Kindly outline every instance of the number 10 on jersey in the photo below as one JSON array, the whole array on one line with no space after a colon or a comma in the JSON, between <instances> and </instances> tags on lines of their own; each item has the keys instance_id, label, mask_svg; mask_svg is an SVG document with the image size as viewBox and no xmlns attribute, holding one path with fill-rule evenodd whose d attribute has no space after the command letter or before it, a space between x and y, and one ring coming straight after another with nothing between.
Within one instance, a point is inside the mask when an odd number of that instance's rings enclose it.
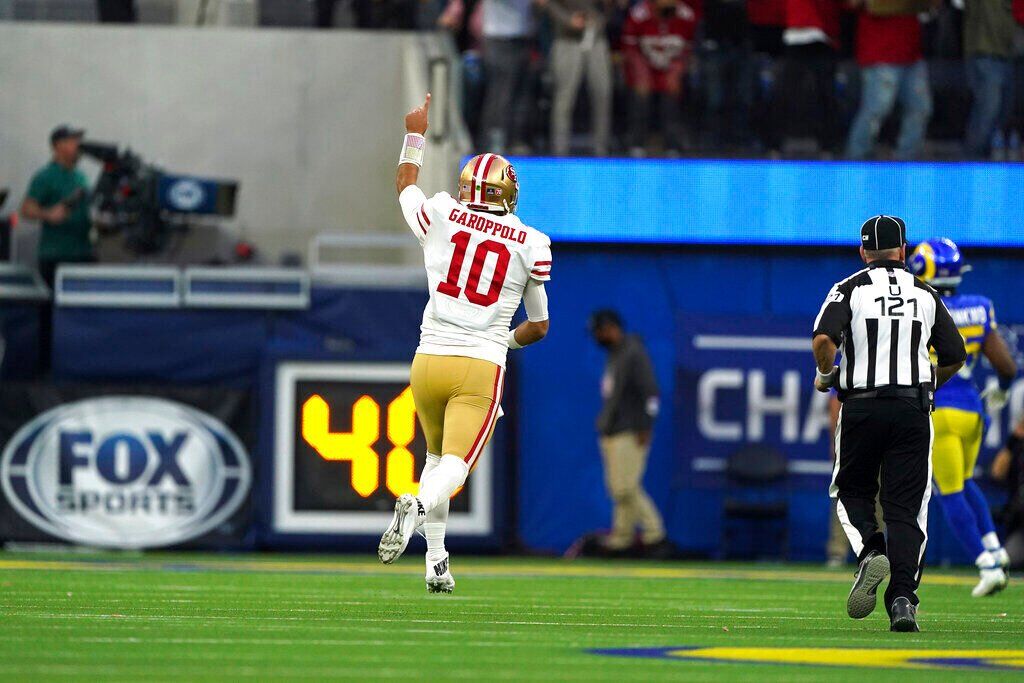
<instances>
[{"instance_id":1,"label":"number 10 on jersey","mask_svg":"<svg viewBox=\"0 0 1024 683\"><path fill-rule=\"evenodd\" d=\"M446 280L438 285L437 292L457 299L463 297L472 303L484 307L489 307L498 301L507 273L511 255L505 244L492 240L486 240L480 243L474 251L465 284L461 285L465 262L472 236L469 232L461 231L452 236L451 241L455 246ZM491 254L495 254L489 288L484 292L480 292L480 282Z\"/></svg>"}]
</instances>

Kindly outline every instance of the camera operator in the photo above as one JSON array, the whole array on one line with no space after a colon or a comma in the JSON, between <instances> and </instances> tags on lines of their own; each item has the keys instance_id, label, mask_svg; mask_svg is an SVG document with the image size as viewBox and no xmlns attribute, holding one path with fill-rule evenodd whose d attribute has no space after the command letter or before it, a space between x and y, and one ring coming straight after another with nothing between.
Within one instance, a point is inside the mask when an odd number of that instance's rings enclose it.
<instances>
[{"instance_id":1,"label":"camera operator","mask_svg":"<svg viewBox=\"0 0 1024 683\"><path fill-rule=\"evenodd\" d=\"M81 155L80 144L85 131L62 125L54 129L50 136L53 159L33 176L20 211L24 218L41 221L42 226L37 257L39 272L52 288L58 263L93 262L93 248L90 237L89 191L86 177L76 166Z\"/></svg>"},{"instance_id":2,"label":"camera operator","mask_svg":"<svg viewBox=\"0 0 1024 683\"><path fill-rule=\"evenodd\" d=\"M38 272L52 289L57 267L60 263L92 262L94 258L90 235L91 229L88 182L85 176L76 166L80 157L80 144L84 131L61 124L50 133L52 160L33 176L19 212L24 218L40 221L42 226L37 253ZM46 305L40 312L40 369L44 373L49 371L51 364L52 334L52 308Z\"/></svg>"}]
</instances>

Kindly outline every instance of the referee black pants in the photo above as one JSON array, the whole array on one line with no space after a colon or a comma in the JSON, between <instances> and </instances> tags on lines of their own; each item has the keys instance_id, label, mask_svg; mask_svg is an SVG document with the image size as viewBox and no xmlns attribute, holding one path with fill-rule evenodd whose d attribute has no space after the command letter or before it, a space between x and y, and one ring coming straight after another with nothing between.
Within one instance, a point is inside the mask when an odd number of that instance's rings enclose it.
<instances>
[{"instance_id":1,"label":"referee black pants","mask_svg":"<svg viewBox=\"0 0 1024 683\"><path fill-rule=\"evenodd\" d=\"M925 412L917 401L901 398L848 399L842 407L836 438L836 464L829 496L837 500L836 510L859 561L873 550L887 555L891 565L891 578L884 598L887 612L897 597L907 597L915 606L919 602L916 593L920 580L927 537L927 516L931 487L932 424L930 415ZM881 484L880 500L887 534L880 533L875 513L875 500Z\"/></svg>"}]
</instances>

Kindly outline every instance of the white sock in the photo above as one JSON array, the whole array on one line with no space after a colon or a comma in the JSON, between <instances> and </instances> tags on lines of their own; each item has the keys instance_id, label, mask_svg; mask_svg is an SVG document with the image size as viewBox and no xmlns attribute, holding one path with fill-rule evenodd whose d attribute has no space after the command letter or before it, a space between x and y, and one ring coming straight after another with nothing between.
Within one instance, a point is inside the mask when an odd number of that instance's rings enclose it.
<instances>
[{"instance_id":1,"label":"white sock","mask_svg":"<svg viewBox=\"0 0 1024 683\"><path fill-rule=\"evenodd\" d=\"M430 561L438 561L444 557L446 553L444 542L450 505L449 500L428 512L425 523L420 527L420 532L426 540L427 546L426 558ZM427 460L420 478L421 487L435 469L441 458L437 455L427 452Z\"/></svg>"},{"instance_id":2,"label":"white sock","mask_svg":"<svg viewBox=\"0 0 1024 683\"><path fill-rule=\"evenodd\" d=\"M993 531L985 534L982 538L983 547L989 551L995 551L1001 549L1001 544L996 532Z\"/></svg>"},{"instance_id":3,"label":"white sock","mask_svg":"<svg viewBox=\"0 0 1024 683\"><path fill-rule=\"evenodd\" d=\"M446 522L427 521L422 526L427 545L426 559L430 562L435 562L444 558L447 553L444 544L446 529ZM441 505L430 513L432 515L443 508L445 512L445 519L447 516L448 505ZM432 518L428 514L428 519Z\"/></svg>"},{"instance_id":4,"label":"white sock","mask_svg":"<svg viewBox=\"0 0 1024 683\"><path fill-rule=\"evenodd\" d=\"M992 553L987 550L984 551L976 558L975 563L979 569L992 569L998 564Z\"/></svg>"},{"instance_id":5,"label":"white sock","mask_svg":"<svg viewBox=\"0 0 1024 683\"><path fill-rule=\"evenodd\" d=\"M468 465L458 456L446 454L429 474L425 481L421 480L420 491L418 497L428 514L436 508L446 503L458 488L464 484L469 472Z\"/></svg>"},{"instance_id":6,"label":"white sock","mask_svg":"<svg viewBox=\"0 0 1024 683\"><path fill-rule=\"evenodd\" d=\"M428 478L431 472L433 471L440 460L441 457L428 451L426 455L426 461L420 475L419 484L421 490L423 484ZM416 531L426 539L426 535L423 524Z\"/></svg>"}]
</instances>

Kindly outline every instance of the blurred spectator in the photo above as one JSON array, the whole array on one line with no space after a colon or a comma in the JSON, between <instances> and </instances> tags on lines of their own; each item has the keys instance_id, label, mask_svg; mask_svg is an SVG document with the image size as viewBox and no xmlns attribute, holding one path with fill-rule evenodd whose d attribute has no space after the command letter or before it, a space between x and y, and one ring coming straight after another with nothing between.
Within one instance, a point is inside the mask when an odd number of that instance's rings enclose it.
<instances>
[{"instance_id":1,"label":"blurred spectator","mask_svg":"<svg viewBox=\"0 0 1024 683\"><path fill-rule=\"evenodd\" d=\"M643 0L632 8L624 28L622 40L627 84L631 92L630 113L630 143L632 156L643 156L648 143L652 98L657 97L659 101L657 132L661 135L665 148L670 152L678 153L681 148L679 129L684 82L697 20L697 16L693 8L682 0Z\"/></svg>"},{"instance_id":2,"label":"blurred spectator","mask_svg":"<svg viewBox=\"0 0 1024 683\"><path fill-rule=\"evenodd\" d=\"M751 109L753 105L756 69L751 50L751 38L746 5L743 0L705 0L704 4L702 56L703 80L706 90L706 105L705 118L713 147L737 145L746 146L751 142L749 134Z\"/></svg>"},{"instance_id":3,"label":"blurred spectator","mask_svg":"<svg viewBox=\"0 0 1024 683\"><path fill-rule=\"evenodd\" d=\"M641 528L643 545L650 547L664 545L666 536L662 517L642 485L651 443L653 423L659 409L659 394L652 364L644 345L637 335L626 335L620 316L613 310L598 310L590 316L590 329L596 342L609 352L601 387L603 404L597 423L608 491L613 503L613 526L605 544L609 550L625 550L633 545L637 527Z\"/></svg>"},{"instance_id":4,"label":"blurred spectator","mask_svg":"<svg viewBox=\"0 0 1024 683\"><path fill-rule=\"evenodd\" d=\"M1004 546L1010 555L1013 567L1024 565L1024 417L1015 426L1008 438L1005 447L996 454L991 466L991 475L994 480L1004 484L1009 496L1008 502L998 516L1003 532Z\"/></svg>"},{"instance_id":5,"label":"blurred spectator","mask_svg":"<svg viewBox=\"0 0 1024 683\"><path fill-rule=\"evenodd\" d=\"M50 141L52 152L52 160L33 176L20 209L21 215L27 219L41 221L42 227L37 254L39 272L50 287L54 285L56 269L60 263L90 262L94 260L89 209L88 182L84 174L76 168L80 157L80 143L85 131L61 124L51 132ZM41 368L49 370L52 339L51 315L48 309L41 313L40 350Z\"/></svg>"},{"instance_id":6,"label":"blurred spectator","mask_svg":"<svg viewBox=\"0 0 1024 683\"><path fill-rule=\"evenodd\" d=\"M1012 92L1014 35L1016 25L1012 12L1010 0L966 0L964 11L964 54L966 62L967 77L973 100L967 125L965 147L967 155L976 158L987 157L990 151L993 135L1006 117Z\"/></svg>"},{"instance_id":7,"label":"blurred spectator","mask_svg":"<svg viewBox=\"0 0 1024 683\"><path fill-rule=\"evenodd\" d=\"M480 111L484 100L486 80L481 57L483 0L449 0L437 20L437 27L450 31L453 35L458 52L462 55L462 73L463 91L461 95L461 109L467 128L475 134L480 128Z\"/></svg>"},{"instance_id":8,"label":"blurred spectator","mask_svg":"<svg viewBox=\"0 0 1024 683\"><path fill-rule=\"evenodd\" d=\"M433 29L443 6L440 0L315 0L315 25L319 28L350 28L355 27L367 29L394 30Z\"/></svg>"},{"instance_id":9,"label":"blurred spectator","mask_svg":"<svg viewBox=\"0 0 1024 683\"><path fill-rule=\"evenodd\" d=\"M857 23L856 56L861 75L860 106L849 133L846 155L852 159L864 159L870 156L882 126L898 99L902 116L895 157L899 159L913 159L920 157L932 106L927 63L923 60L920 22L916 13L926 9L930 1L909 0L883 5L889 11L895 4L898 14L878 14L874 6L882 3L865 0L853 0L852 6L860 9Z\"/></svg>"},{"instance_id":10,"label":"blurred spectator","mask_svg":"<svg viewBox=\"0 0 1024 683\"><path fill-rule=\"evenodd\" d=\"M137 14L134 0L97 0L97 14L100 22L109 23L135 23L137 20Z\"/></svg>"},{"instance_id":11,"label":"blurred spectator","mask_svg":"<svg viewBox=\"0 0 1024 683\"><path fill-rule=\"evenodd\" d=\"M503 153L508 145L522 141L522 123L530 58L531 43L534 27L532 0L482 0L483 6L482 51L486 88L482 123L485 148L496 153Z\"/></svg>"},{"instance_id":12,"label":"blurred spectator","mask_svg":"<svg viewBox=\"0 0 1024 683\"><path fill-rule=\"evenodd\" d=\"M317 28L352 27L362 25L366 22L361 22L358 13L360 3L355 0L347 0L341 4L338 0L315 0L315 6L316 16L315 21ZM339 10L338 4L344 6Z\"/></svg>"},{"instance_id":13,"label":"blurred spectator","mask_svg":"<svg viewBox=\"0 0 1024 683\"><path fill-rule=\"evenodd\" d=\"M550 66L554 84L554 98L551 116L551 141L553 154L561 156L569 154L573 113L577 95L585 71L590 101L592 148L595 155L607 155L611 126L611 108L612 80L610 50L605 30L612 7L611 0L538 0L538 5L546 8L552 19L557 33L550 54Z\"/></svg>"},{"instance_id":14,"label":"blurred spectator","mask_svg":"<svg viewBox=\"0 0 1024 683\"><path fill-rule=\"evenodd\" d=\"M482 0L449 0L437 20L437 27L453 32L458 52L479 51L482 37Z\"/></svg>"},{"instance_id":15,"label":"blurred spectator","mask_svg":"<svg viewBox=\"0 0 1024 683\"><path fill-rule=\"evenodd\" d=\"M772 92L769 127L766 142L772 157L781 157L784 140L790 132L809 133L817 140L821 156L826 159L834 153L840 138L840 128L838 118L838 104L835 92L835 77L840 36L840 8L838 0L786 0L785 27L783 34L784 53L779 78ZM791 122L798 123L801 130L790 130Z\"/></svg>"},{"instance_id":16,"label":"blurred spectator","mask_svg":"<svg viewBox=\"0 0 1024 683\"><path fill-rule=\"evenodd\" d=\"M779 70L784 49L782 38L785 24L786 0L747 0L747 14L756 75L752 108L753 128L761 144L766 147L772 138L769 112L772 98L772 94L779 81Z\"/></svg>"}]
</instances>

